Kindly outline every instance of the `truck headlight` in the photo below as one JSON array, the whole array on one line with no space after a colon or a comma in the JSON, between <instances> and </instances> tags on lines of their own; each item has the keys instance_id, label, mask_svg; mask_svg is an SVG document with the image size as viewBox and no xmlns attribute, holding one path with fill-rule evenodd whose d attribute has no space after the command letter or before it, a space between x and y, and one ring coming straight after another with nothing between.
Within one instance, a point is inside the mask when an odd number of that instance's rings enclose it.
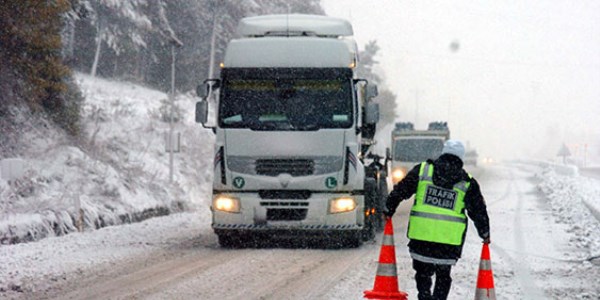
<instances>
[{"instance_id":1,"label":"truck headlight","mask_svg":"<svg viewBox=\"0 0 600 300\"><path fill-rule=\"evenodd\" d=\"M219 195L213 199L213 208L216 210L233 213L239 213L240 211L240 200L237 198L229 196L221 195Z\"/></svg>"},{"instance_id":2,"label":"truck headlight","mask_svg":"<svg viewBox=\"0 0 600 300\"><path fill-rule=\"evenodd\" d=\"M405 169L401 168L395 168L392 173L392 177L394 184L395 184L400 181L405 177L406 173Z\"/></svg>"},{"instance_id":3,"label":"truck headlight","mask_svg":"<svg viewBox=\"0 0 600 300\"><path fill-rule=\"evenodd\" d=\"M340 198L332 199L330 201L329 209L329 213L333 214L338 213L348 212L353 210L356 208L357 204L355 200L353 198L349 197L344 197Z\"/></svg>"}]
</instances>

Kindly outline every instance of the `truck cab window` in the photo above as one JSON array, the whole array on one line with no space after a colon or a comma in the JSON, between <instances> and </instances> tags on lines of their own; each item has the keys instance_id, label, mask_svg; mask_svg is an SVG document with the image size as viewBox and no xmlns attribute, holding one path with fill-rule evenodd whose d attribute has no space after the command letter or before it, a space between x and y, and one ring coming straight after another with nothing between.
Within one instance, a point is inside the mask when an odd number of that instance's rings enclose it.
<instances>
[{"instance_id":1,"label":"truck cab window","mask_svg":"<svg viewBox=\"0 0 600 300\"><path fill-rule=\"evenodd\" d=\"M340 78L326 79L293 79L267 78L265 79L233 79L225 80L222 89L219 119L220 125L225 128L247 128L255 130L314 130L332 128L349 128L353 122L352 116L353 112L352 93L350 82Z\"/></svg>"}]
</instances>

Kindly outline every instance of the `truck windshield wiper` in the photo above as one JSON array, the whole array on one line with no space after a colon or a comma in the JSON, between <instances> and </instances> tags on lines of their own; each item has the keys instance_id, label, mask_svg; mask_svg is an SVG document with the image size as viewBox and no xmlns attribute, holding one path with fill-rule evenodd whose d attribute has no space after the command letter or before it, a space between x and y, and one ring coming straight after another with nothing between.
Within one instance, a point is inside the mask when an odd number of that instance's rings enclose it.
<instances>
[{"instance_id":1,"label":"truck windshield wiper","mask_svg":"<svg viewBox=\"0 0 600 300\"><path fill-rule=\"evenodd\" d=\"M305 125L294 126L295 129L299 131L316 131L320 129L321 128L319 124L303 124Z\"/></svg>"},{"instance_id":2,"label":"truck windshield wiper","mask_svg":"<svg viewBox=\"0 0 600 300\"><path fill-rule=\"evenodd\" d=\"M285 130L295 130L295 127L290 124L291 123L273 122L261 122L259 123L252 123L248 124L248 128L259 131L262 130L266 131Z\"/></svg>"}]
</instances>

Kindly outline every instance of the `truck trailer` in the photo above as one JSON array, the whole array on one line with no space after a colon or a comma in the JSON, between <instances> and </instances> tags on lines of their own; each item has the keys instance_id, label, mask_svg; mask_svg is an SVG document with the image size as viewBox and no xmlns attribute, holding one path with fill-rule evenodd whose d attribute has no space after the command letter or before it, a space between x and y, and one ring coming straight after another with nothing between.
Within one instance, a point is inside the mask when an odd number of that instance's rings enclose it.
<instances>
[{"instance_id":1,"label":"truck trailer","mask_svg":"<svg viewBox=\"0 0 600 300\"><path fill-rule=\"evenodd\" d=\"M215 148L212 210L212 227L221 246L230 247L272 238L305 238L352 247L374 238L377 218L381 216L375 205L377 184L374 179L366 177L363 157L373 143L374 129L379 117L379 106L371 100L378 94L376 86L356 77L355 70L359 60L351 24L346 20L324 16L289 14L249 17L241 20L237 29L238 37L228 43L219 77L205 80L197 92L201 99L196 105L196 121L213 130L216 136ZM208 121L209 105L215 114L212 122Z\"/></svg>"}]
</instances>

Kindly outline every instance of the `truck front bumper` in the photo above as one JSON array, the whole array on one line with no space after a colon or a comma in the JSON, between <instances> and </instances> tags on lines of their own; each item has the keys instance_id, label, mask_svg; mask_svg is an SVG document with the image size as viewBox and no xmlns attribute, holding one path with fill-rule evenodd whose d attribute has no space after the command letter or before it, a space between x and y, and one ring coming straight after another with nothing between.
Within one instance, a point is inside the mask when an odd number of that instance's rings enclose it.
<instances>
[{"instance_id":1,"label":"truck front bumper","mask_svg":"<svg viewBox=\"0 0 600 300\"><path fill-rule=\"evenodd\" d=\"M322 235L328 232L353 231L362 229L364 225L364 201L362 195L356 195L332 193L312 193L308 199L262 199L258 193L225 193L240 200L240 211L236 213L225 212L212 208L213 221L212 226L216 233L235 232L245 232L249 231L256 232L290 235L304 234L311 235ZM339 213L329 213L329 205L331 199L344 196L354 198L357 204L355 210Z\"/></svg>"}]
</instances>

